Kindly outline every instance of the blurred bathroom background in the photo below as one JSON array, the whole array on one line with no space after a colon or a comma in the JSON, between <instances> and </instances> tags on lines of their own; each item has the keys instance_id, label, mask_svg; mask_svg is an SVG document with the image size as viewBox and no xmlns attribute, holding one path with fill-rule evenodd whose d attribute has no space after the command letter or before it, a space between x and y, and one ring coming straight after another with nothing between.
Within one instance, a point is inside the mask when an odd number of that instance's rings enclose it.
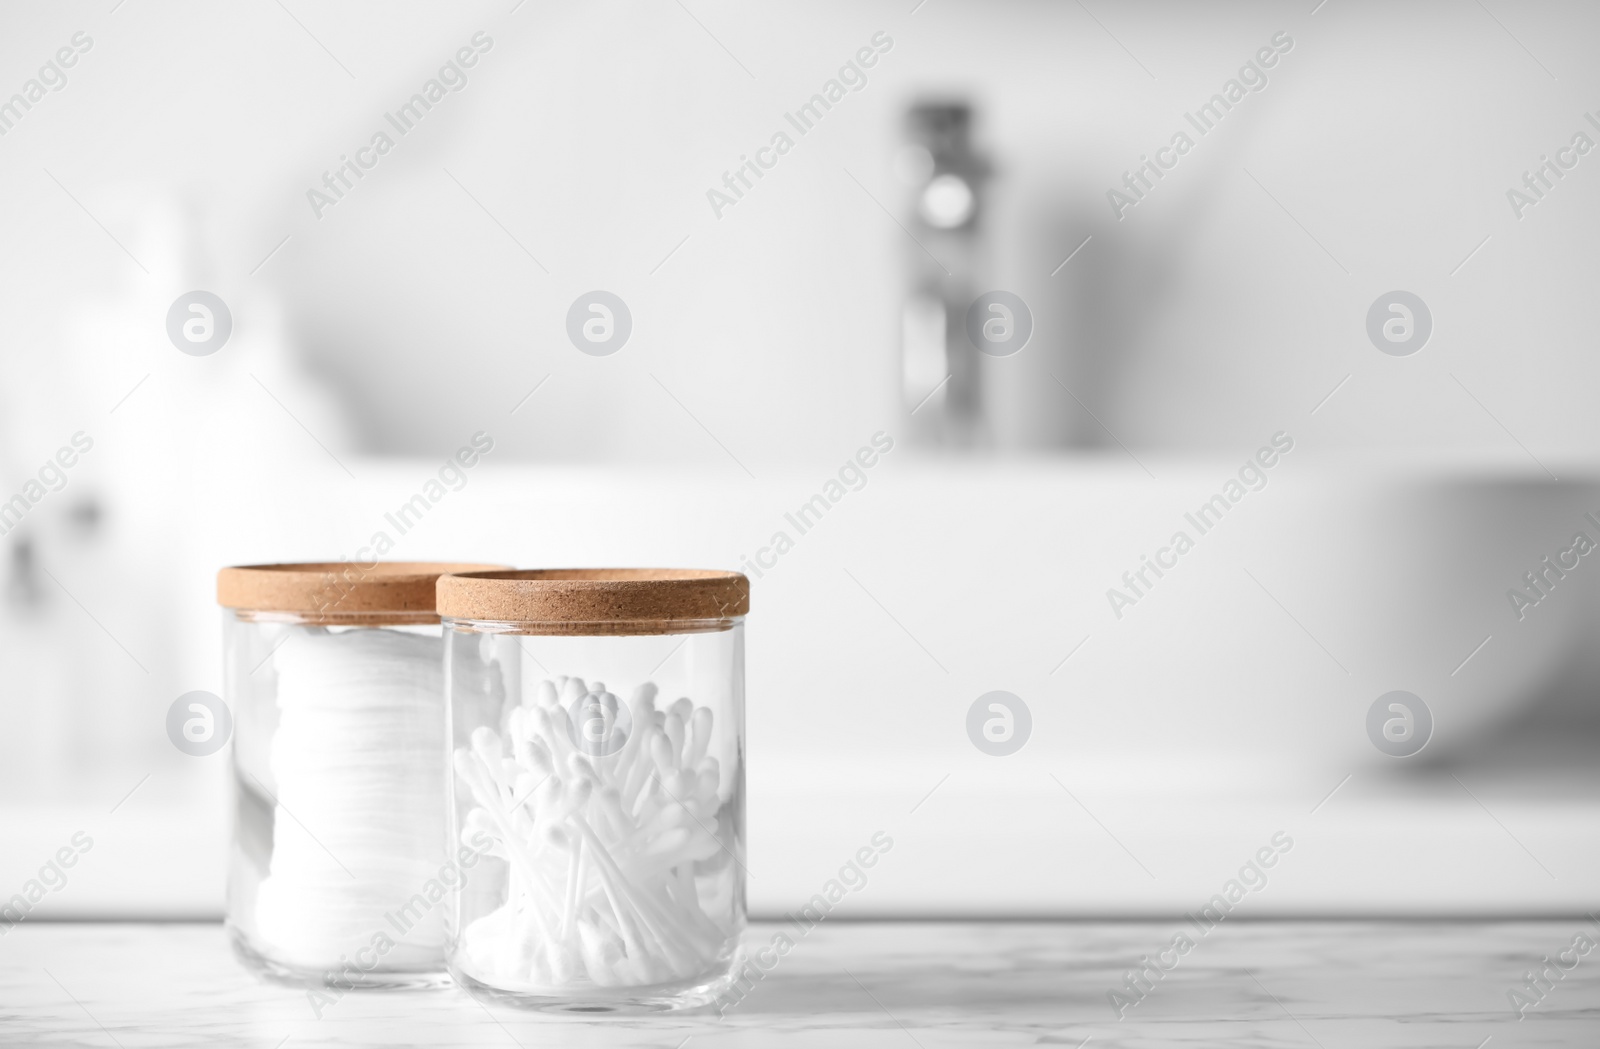
<instances>
[{"instance_id":1,"label":"blurred bathroom background","mask_svg":"<svg viewBox=\"0 0 1600 1049\"><path fill-rule=\"evenodd\" d=\"M1297 848L1251 905L1258 914L1547 913L1591 905L1600 883L1599 567L1536 576L1582 532L1600 540L1600 359L1593 351L1600 166L1577 141L1600 141L1599 9L1580 3L780 2L346 4L105 1L0 8L0 500L38 489L0 538L0 896L9 895L74 830L94 834L97 852L45 906L56 916L221 914L226 754L189 758L167 741L166 709L184 691L220 691L219 565L349 557L475 432L492 434L494 452L395 546L392 557L553 564L757 565L749 639L751 900L758 915L791 910L878 829L897 847L850 902L851 914L1173 914L1201 903L1278 830ZM1392 689L1422 696L1435 723L1422 753L1396 760L1368 738L1368 708ZM997 759L967 738L968 707L992 689L1021 696L1033 718L1026 746ZM1025 302L1032 333L1015 353L981 354L966 337L968 302L995 289ZM622 350L593 357L568 339L568 308L594 288L621 296L633 324ZM233 330L215 354L181 354L168 333L168 307L195 288L222 298ZM1432 330L1417 352L1395 356L1368 334L1368 309L1397 288L1424 301ZM1185 521L1279 434L1293 447L1203 536ZM881 433L893 443L803 535L788 520ZM1198 539L1164 574L1136 574L1182 528ZM409 103L434 78L448 84L425 108Z\"/></svg>"}]
</instances>

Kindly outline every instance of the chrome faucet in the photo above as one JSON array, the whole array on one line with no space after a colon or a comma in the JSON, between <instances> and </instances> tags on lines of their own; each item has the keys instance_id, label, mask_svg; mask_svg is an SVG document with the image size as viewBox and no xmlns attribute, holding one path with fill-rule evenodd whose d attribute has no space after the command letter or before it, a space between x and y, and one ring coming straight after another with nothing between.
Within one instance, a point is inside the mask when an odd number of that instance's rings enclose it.
<instances>
[{"instance_id":1,"label":"chrome faucet","mask_svg":"<svg viewBox=\"0 0 1600 1049\"><path fill-rule=\"evenodd\" d=\"M20 534L11 543L7 558L8 563L3 588L4 602L7 607L21 611L35 610L44 603L42 583L38 573L36 554L32 538L26 534Z\"/></svg>"},{"instance_id":2,"label":"chrome faucet","mask_svg":"<svg viewBox=\"0 0 1600 1049\"><path fill-rule=\"evenodd\" d=\"M991 168L986 159L974 150L971 138L972 110L965 102L925 101L914 104L907 114L905 142L896 159L896 169L911 190L907 227L915 246L908 247L910 279L901 315L902 364L901 386L907 431L916 443L972 448L987 443L990 436L984 424L978 351L967 338L965 313L979 289L984 264L982 192Z\"/></svg>"}]
</instances>

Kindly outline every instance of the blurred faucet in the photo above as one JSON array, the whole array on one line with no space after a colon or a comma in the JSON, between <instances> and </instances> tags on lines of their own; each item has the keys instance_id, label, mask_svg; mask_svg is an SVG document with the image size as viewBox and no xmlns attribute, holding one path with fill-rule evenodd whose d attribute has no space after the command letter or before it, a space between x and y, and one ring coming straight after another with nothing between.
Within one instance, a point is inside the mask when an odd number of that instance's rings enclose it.
<instances>
[{"instance_id":1,"label":"blurred faucet","mask_svg":"<svg viewBox=\"0 0 1600 1049\"><path fill-rule=\"evenodd\" d=\"M0 588L7 610L21 613L36 609L44 604L44 597L36 562L35 548L30 536L25 534L17 536L10 546L3 588Z\"/></svg>"},{"instance_id":2,"label":"blurred faucet","mask_svg":"<svg viewBox=\"0 0 1600 1049\"><path fill-rule=\"evenodd\" d=\"M984 262L981 232L983 186L991 169L986 159L974 150L971 136L972 110L966 102L926 101L913 104L906 117L906 140L895 160L897 172L910 191L908 229L916 245L909 249L909 284L901 316L902 342L901 390L908 432L916 443L965 448L986 444L990 433L983 418L978 351L966 337L965 312L978 291Z\"/></svg>"}]
</instances>

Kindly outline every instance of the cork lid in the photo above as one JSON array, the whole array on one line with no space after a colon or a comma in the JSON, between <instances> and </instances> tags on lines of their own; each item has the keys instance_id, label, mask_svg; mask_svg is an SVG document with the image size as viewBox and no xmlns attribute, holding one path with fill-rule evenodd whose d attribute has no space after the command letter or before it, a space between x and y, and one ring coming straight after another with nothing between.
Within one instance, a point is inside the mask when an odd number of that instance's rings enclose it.
<instances>
[{"instance_id":1,"label":"cork lid","mask_svg":"<svg viewBox=\"0 0 1600 1049\"><path fill-rule=\"evenodd\" d=\"M437 607L441 617L519 624L518 634L658 634L731 628L733 619L749 612L749 580L741 573L712 570L619 568L615 569L556 569L475 571L445 575L438 579Z\"/></svg>"},{"instance_id":2,"label":"cork lid","mask_svg":"<svg viewBox=\"0 0 1600 1049\"><path fill-rule=\"evenodd\" d=\"M282 613L351 623L404 622L436 622L435 583L444 573L498 568L503 566L469 563L419 562L379 562L373 565L345 562L271 564L225 567L217 573L217 600L221 606L247 612Z\"/></svg>"}]
</instances>

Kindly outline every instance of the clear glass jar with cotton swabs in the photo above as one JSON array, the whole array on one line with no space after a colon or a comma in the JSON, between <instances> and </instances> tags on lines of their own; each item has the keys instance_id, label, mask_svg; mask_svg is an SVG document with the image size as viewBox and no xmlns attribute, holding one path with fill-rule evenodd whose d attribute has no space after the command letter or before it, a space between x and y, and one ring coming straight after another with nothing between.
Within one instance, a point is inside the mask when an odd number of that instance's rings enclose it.
<instances>
[{"instance_id":1,"label":"clear glass jar with cotton swabs","mask_svg":"<svg viewBox=\"0 0 1600 1049\"><path fill-rule=\"evenodd\" d=\"M451 893L446 919L446 962L456 982L480 997L550 1010L638 1012L690 1008L713 1003L730 982L745 921L743 620L749 605L749 580L737 573L672 568L469 572L440 578L437 601L445 627L452 842L484 855Z\"/></svg>"}]
</instances>

